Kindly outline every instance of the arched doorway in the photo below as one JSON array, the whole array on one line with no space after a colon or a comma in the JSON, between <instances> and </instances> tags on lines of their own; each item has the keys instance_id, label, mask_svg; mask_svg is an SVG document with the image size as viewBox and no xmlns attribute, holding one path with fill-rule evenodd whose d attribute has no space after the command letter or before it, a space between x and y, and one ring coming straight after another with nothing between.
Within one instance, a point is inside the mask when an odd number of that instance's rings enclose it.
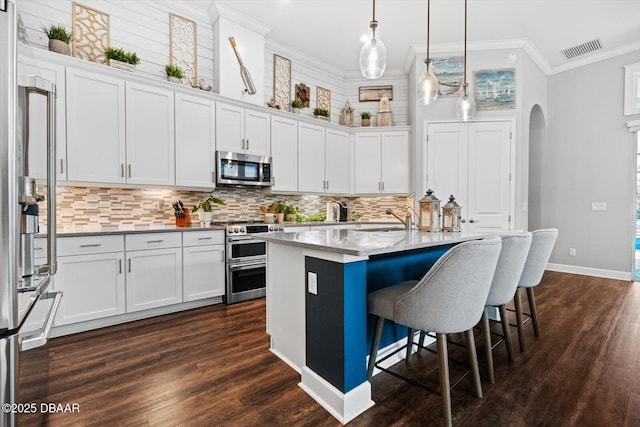
<instances>
[{"instance_id":1,"label":"arched doorway","mask_svg":"<svg viewBox=\"0 0 640 427\"><path fill-rule=\"evenodd\" d=\"M544 144L546 125L544 114L540 106L536 104L531 109L529 121L529 162L528 197L528 229L533 230L538 229L543 227L544 222L542 206L542 200L544 184L543 181L543 160Z\"/></svg>"}]
</instances>

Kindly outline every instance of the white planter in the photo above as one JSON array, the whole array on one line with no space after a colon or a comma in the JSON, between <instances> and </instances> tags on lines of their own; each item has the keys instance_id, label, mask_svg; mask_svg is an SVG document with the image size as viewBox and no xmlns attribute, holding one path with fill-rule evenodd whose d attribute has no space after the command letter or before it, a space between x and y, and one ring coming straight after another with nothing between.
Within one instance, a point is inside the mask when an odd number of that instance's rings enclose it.
<instances>
[{"instance_id":1,"label":"white planter","mask_svg":"<svg viewBox=\"0 0 640 427\"><path fill-rule=\"evenodd\" d=\"M197 212L200 223L204 224L204 228L205 227L209 226L212 220L213 212L209 212L199 211Z\"/></svg>"},{"instance_id":2,"label":"white planter","mask_svg":"<svg viewBox=\"0 0 640 427\"><path fill-rule=\"evenodd\" d=\"M128 63L112 59L109 59L109 64L111 67L127 71L134 71L136 66L133 64Z\"/></svg>"},{"instance_id":3,"label":"white planter","mask_svg":"<svg viewBox=\"0 0 640 427\"><path fill-rule=\"evenodd\" d=\"M182 84L182 79L179 78L174 76L167 76L167 80L170 82L177 84Z\"/></svg>"}]
</instances>

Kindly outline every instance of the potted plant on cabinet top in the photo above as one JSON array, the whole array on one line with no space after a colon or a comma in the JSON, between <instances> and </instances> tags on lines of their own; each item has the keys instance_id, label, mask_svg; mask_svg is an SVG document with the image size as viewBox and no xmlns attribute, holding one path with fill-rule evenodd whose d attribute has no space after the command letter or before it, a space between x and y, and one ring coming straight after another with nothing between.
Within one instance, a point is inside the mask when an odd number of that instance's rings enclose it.
<instances>
[{"instance_id":1,"label":"potted plant on cabinet top","mask_svg":"<svg viewBox=\"0 0 640 427\"><path fill-rule=\"evenodd\" d=\"M361 120L361 125L362 127L366 127L370 126L370 122L371 114L370 112L363 112L361 113L360 113L362 121Z\"/></svg>"},{"instance_id":2,"label":"potted plant on cabinet top","mask_svg":"<svg viewBox=\"0 0 640 427\"><path fill-rule=\"evenodd\" d=\"M47 36L49 40L48 46L48 50L54 52L66 55L70 55L70 48L69 44L73 39L73 32L67 32L65 27L61 25L52 25L48 28L42 25L42 30Z\"/></svg>"},{"instance_id":3,"label":"potted plant on cabinet top","mask_svg":"<svg viewBox=\"0 0 640 427\"><path fill-rule=\"evenodd\" d=\"M198 200L192 209L192 213L197 213L200 222L204 224L205 227L211 223L212 217L212 204L225 205L224 201L216 197L211 193L207 198L203 198Z\"/></svg>"},{"instance_id":4,"label":"potted plant on cabinet top","mask_svg":"<svg viewBox=\"0 0 640 427\"><path fill-rule=\"evenodd\" d=\"M167 80L173 83L176 83L180 84L183 77L183 73L182 71L178 66L174 65L166 65L165 67L165 71L167 78Z\"/></svg>"},{"instance_id":5,"label":"potted plant on cabinet top","mask_svg":"<svg viewBox=\"0 0 640 427\"><path fill-rule=\"evenodd\" d=\"M303 102L298 98L296 98L290 102L290 105L292 109L292 112L298 114L300 113L300 111L304 106Z\"/></svg>"},{"instance_id":6,"label":"potted plant on cabinet top","mask_svg":"<svg viewBox=\"0 0 640 427\"><path fill-rule=\"evenodd\" d=\"M135 67L140 61L140 59L135 52L127 52L120 48L107 47L104 52L110 66L121 69L129 71L133 71Z\"/></svg>"},{"instance_id":7,"label":"potted plant on cabinet top","mask_svg":"<svg viewBox=\"0 0 640 427\"><path fill-rule=\"evenodd\" d=\"M319 119L325 120L329 120L329 113L327 109L316 107L313 111L314 116Z\"/></svg>"}]
</instances>

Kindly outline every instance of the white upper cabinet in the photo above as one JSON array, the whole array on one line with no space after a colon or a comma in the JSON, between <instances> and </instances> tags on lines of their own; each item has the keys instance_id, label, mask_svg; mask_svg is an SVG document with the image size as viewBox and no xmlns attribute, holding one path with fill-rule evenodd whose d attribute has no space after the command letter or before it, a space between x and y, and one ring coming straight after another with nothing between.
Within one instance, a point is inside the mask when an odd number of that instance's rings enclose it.
<instances>
[{"instance_id":1,"label":"white upper cabinet","mask_svg":"<svg viewBox=\"0 0 640 427\"><path fill-rule=\"evenodd\" d=\"M350 193L350 182L351 160L349 137L348 133L331 129L327 129L325 135L325 170L326 192L336 194L346 194Z\"/></svg>"},{"instance_id":2,"label":"white upper cabinet","mask_svg":"<svg viewBox=\"0 0 640 427\"><path fill-rule=\"evenodd\" d=\"M165 185L175 185L174 152L175 148L174 121L174 92L138 83L126 82L126 140L127 182L134 184Z\"/></svg>"},{"instance_id":3,"label":"white upper cabinet","mask_svg":"<svg viewBox=\"0 0 640 427\"><path fill-rule=\"evenodd\" d=\"M53 64L30 57L18 55L18 75L36 75L56 84L56 177L58 181L66 180L67 176L66 151L66 103L65 66ZM46 145L47 131L46 127L47 103L46 96L38 93L31 93L29 99L29 176L41 180L46 180L47 158Z\"/></svg>"},{"instance_id":4,"label":"white upper cabinet","mask_svg":"<svg viewBox=\"0 0 640 427\"><path fill-rule=\"evenodd\" d=\"M218 151L227 151L264 156L268 156L270 151L270 114L218 102L216 105L216 146Z\"/></svg>"},{"instance_id":5,"label":"white upper cabinet","mask_svg":"<svg viewBox=\"0 0 640 427\"><path fill-rule=\"evenodd\" d=\"M107 76L102 73L94 73L67 67L66 73L67 123L67 142L68 180L103 183L125 183L125 80Z\"/></svg>"},{"instance_id":6,"label":"white upper cabinet","mask_svg":"<svg viewBox=\"0 0 640 427\"><path fill-rule=\"evenodd\" d=\"M298 148L297 144L298 138L298 128L297 121L276 116L271 116L271 150L273 177L273 185L270 189L275 192L281 191L286 192L293 192L297 191Z\"/></svg>"},{"instance_id":7,"label":"white upper cabinet","mask_svg":"<svg viewBox=\"0 0 640 427\"><path fill-rule=\"evenodd\" d=\"M175 99L175 142L176 148L175 152L176 186L214 188L215 184L215 103L209 99L191 96L176 92Z\"/></svg>"},{"instance_id":8,"label":"white upper cabinet","mask_svg":"<svg viewBox=\"0 0 640 427\"><path fill-rule=\"evenodd\" d=\"M325 127L300 122L298 125L298 190L301 192L324 192L326 187L325 172Z\"/></svg>"},{"instance_id":9,"label":"white upper cabinet","mask_svg":"<svg viewBox=\"0 0 640 427\"><path fill-rule=\"evenodd\" d=\"M391 194L405 194L409 192L409 143L408 132L404 131L396 132L362 132L356 134L355 147L355 193L360 194L380 193Z\"/></svg>"}]
</instances>

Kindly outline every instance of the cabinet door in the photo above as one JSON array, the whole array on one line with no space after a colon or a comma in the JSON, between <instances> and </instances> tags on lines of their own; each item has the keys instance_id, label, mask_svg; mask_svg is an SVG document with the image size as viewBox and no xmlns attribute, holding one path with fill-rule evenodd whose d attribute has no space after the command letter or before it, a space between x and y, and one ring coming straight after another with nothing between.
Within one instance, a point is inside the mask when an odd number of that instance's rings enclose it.
<instances>
[{"instance_id":1,"label":"cabinet door","mask_svg":"<svg viewBox=\"0 0 640 427\"><path fill-rule=\"evenodd\" d=\"M219 245L197 246L183 248L183 302L225 295L225 257L224 252L225 246L221 244Z\"/></svg>"},{"instance_id":2,"label":"cabinet door","mask_svg":"<svg viewBox=\"0 0 640 427\"><path fill-rule=\"evenodd\" d=\"M37 75L56 84L56 177L58 181L66 180L67 176L66 153L66 99L65 66L47 63L30 57L18 55L18 75ZM47 105L46 96L38 93L32 93L29 97L29 176L41 180L46 180L46 155L46 142L47 132L46 125Z\"/></svg>"},{"instance_id":3,"label":"cabinet door","mask_svg":"<svg viewBox=\"0 0 640 427\"><path fill-rule=\"evenodd\" d=\"M244 148L244 138L245 120L243 108L225 104L218 102L216 105L216 150L221 151L243 152Z\"/></svg>"},{"instance_id":4,"label":"cabinet door","mask_svg":"<svg viewBox=\"0 0 640 427\"><path fill-rule=\"evenodd\" d=\"M511 184L510 180L511 164L511 133L510 122L478 122L469 124L468 167L467 225L467 231L487 232L510 229Z\"/></svg>"},{"instance_id":5,"label":"cabinet door","mask_svg":"<svg viewBox=\"0 0 640 427\"><path fill-rule=\"evenodd\" d=\"M214 172L215 168L215 103L207 99L176 93L175 130L176 182L176 186L215 188Z\"/></svg>"},{"instance_id":6,"label":"cabinet door","mask_svg":"<svg viewBox=\"0 0 640 427\"><path fill-rule=\"evenodd\" d=\"M348 194L350 191L350 178L351 162L349 136L347 133L330 129L327 129L325 139L325 177L327 182L326 191L333 194Z\"/></svg>"},{"instance_id":7,"label":"cabinet door","mask_svg":"<svg viewBox=\"0 0 640 427\"><path fill-rule=\"evenodd\" d=\"M67 97L70 101L67 105L67 139L68 181L108 183L125 183L125 85L123 80L79 70L67 67L66 80Z\"/></svg>"},{"instance_id":8,"label":"cabinet door","mask_svg":"<svg viewBox=\"0 0 640 427\"><path fill-rule=\"evenodd\" d=\"M381 139L379 133L357 133L355 139L355 192L364 194L369 193L379 193L381 190L381 177L380 173L381 157Z\"/></svg>"},{"instance_id":9,"label":"cabinet door","mask_svg":"<svg viewBox=\"0 0 640 427\"><path fill-rule=\"evenodd\" d=\"M298 123L298 190L302 192L325 192L325 166L324 162L325 156L325 130L323 127L312 125L305 123Z\"/></svg>"},{"instance_id":10,"label":"cabinet door","mask_svg":"<svg viewBox=\"0 0 640 427\"><path fill-rule=\"evenodd\" d=\"M58 269L54 282L53 288L64 292L55 320L56 326L92 320L125 313L125 287L124 264L124 254L120 252L101 254L58 257Z\"/></svg>"},{"instance_id":11,"label":"cabinet door","mask_svg":"<svg viewBox=\"0 0 640 427\"><path fill-rule=\"evenodd\" d=\"M381 140L381 169L382 191L390 194L405 193L409 193L409 174L410 170L409 155L409 140L407 132L399 132L397 133L382 133Z\"/></svg>"},{"instance_id":12,"label":"cabinet door","mask_svg":"<svg viewBox=\"0 0 640 427\"><path fill-rule=\"evenodd\" d=\"M464 123L439 123L428 125L427 133L428 137L427 146L427 187L432 189L441 202L442 207L447 202L450 195L454 195L459 204L463 207L463 216L466 216L467 200L467 133L468 125ZM421 192L424 194L426 188Z\"/></svg>"},{"instance_id":13,"label":"cabinet door","mask_svg":"<svg viewBox=\"0 0 640 427\"><path fill-rule=\"evenodd\" d=\"M174 92L136 83L126 82L126 147L127 169L127 182L135 184L166 185L175 185L175 169L174 152L175 148L174 121Z\"/></svg>"},{"instance_id":14,"label":"cabinet door","mask_svg":"<svg viewBox=\"0 0 640 427\"><path fill-rule=\"evenodd\" d=\"M270 115L266 113L250 110L245 110L245 153L261 156L268 157L270 153Z\"/></svg>"},{"instance_id":15,"label":"cabinet door","mask_svg":"<svg viewBox=\"0 0 640 427\"><path fill-rule=\"evenodd\" d=\"M182 248L176 248L160 249L133 251L127 252L127 269L126 278L127 282L126 301L127 312L133 312L182 302Z\"/></svg>"},{"instance_id":16,"label":"cabinet door","mask_svg":"<svg viewBox=\"0 0 640 427\"><path fill-rule=\"evenodd\" d=\"M297 191L297 171L298 165L297 161L298 149L297 145L298 135L297 121L273 116L271 118L271 150L273 177L273 182L272 191Z\"/></svg>"}]
</instances>

